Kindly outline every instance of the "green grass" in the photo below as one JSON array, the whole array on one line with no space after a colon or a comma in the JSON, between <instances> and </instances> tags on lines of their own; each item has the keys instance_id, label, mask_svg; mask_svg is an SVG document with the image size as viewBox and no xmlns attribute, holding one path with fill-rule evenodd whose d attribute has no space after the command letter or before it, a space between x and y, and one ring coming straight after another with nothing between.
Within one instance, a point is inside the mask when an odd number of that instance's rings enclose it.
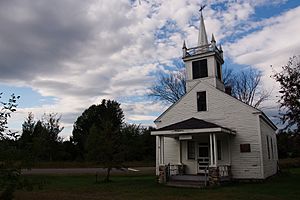
<instances>
[{"instance_id":1,"label":"green grass","mask_svg":"<svg viewBox=\"0 0 300 200\"><path fill-rule=\"evenodd\" d=\"M40 190L35 188L33 191L17 191L16 195L16 199L33 199L31 200L40 199L44 200L53 199L72 200L83 199L81 200L90 199L126 199L150 199L155 199L178 200L189 199L230 200L234 199L241 200L254 200L261 199L266 200L289 199L300 199L300 168L296 168L285 172L262 183L236 183L216 188L204 189L172 188L157 184L154 176L143 175L137 176L112 176L113 181L109 183L95 183L95 176L90 175L72 176L32 176L31 178L37 182L43 180L45 181L44 189Z\"/></svg>"}]
</instances>

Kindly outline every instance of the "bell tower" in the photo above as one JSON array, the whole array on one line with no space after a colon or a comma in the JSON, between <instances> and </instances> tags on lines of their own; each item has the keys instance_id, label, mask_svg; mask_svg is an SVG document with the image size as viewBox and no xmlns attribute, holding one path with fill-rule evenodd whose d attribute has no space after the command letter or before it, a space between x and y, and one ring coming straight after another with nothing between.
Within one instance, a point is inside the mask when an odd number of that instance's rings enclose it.
<instances>
[{"instance_id":1,"label":"bell tower","mask_svg":"<svg viewBox=\"0 0 300 200\"><path fill-rule=\"evenodd\" d=\"M214 36L212 33L211 41L209 44L208 41L202 11L204 7L203 5L200 10L200 21L198 39L198 46L190 48L186 47L185 40L182 47L183 53L183 60L185 64L186 72L186 88L188 92L193 86L199 82L205 82L219 89L220 90L224 91L224 85L222 79L222 64L224 64L222 46L217 47L216 41Z\"/></svg>"}]
</instances>

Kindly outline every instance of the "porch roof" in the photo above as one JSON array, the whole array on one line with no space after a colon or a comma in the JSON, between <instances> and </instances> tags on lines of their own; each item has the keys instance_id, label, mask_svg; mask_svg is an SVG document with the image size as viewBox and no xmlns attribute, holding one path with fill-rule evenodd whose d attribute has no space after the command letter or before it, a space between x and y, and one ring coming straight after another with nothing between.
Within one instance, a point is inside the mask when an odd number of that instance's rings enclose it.
<instances>
[{"instance_id":1,"label":"porch roof","mask_svg":"<svg viewBox=\"0 0 300 200\"><path fill-rule=\"evenodd\" d=\"M165 135L176 134L195 133L204 133L219 132L223 132L231 134L235 134L235 131L233 131L229 129L207 121L195 118L191 118L186 120L176 123L163 127L154 131L152 131L151 135Z\"/></svg>"}]
</instances>

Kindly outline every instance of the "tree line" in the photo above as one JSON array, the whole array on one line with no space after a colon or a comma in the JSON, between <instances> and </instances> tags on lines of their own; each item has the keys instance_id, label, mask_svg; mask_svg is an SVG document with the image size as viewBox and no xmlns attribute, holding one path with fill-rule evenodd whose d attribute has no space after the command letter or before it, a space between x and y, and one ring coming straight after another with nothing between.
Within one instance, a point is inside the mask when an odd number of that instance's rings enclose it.
<instances>
[{"instance_id":1,"label":"tree line","mask_svg":"<svg viewBox=\"0 0 300 200\"><path fill-rule=\"evenodd\" d=\"M153 161L155 158L155 138L149 135L153 127L144 127L134 124L128 124L124 122L124 115L119 103L111 100L103 100L100 104L91 106L82 113L77 119L74 124L72 135L69 140L63 140L59 135L63 129L60 122L61 117L54 113L44 114L41 119L36 120L30 112L22 125L22 133L19 137L9 139L16 143L16 147L22 151L24 155L30 156L31 160L35 162L68 161L95 161L100 163L102 158L99 158L101 152L93 153L97 148L102 148L103 153L109 144L106 138L112 136L113 133L119 133L119 138L115 138L117 134L108 139L120 142L119 146L123 157L123 161ZM104 152L102 156L106 156Z\"/></svg>"}]
</instances>

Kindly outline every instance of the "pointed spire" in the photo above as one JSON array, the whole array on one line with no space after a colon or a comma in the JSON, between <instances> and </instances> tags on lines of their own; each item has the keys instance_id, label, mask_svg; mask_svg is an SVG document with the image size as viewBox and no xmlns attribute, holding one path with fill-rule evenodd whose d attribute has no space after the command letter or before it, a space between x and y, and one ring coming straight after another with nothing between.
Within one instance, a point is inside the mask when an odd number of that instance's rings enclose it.
<instances>
[{"instance_id":1,"label":"pointed spire","mask_svg":"<svg viewBox=\"0 0 300 200\"><path fill-rule=\"evenodd\" d=\"M222 58L223 58L223 52L221 44L219 46L219 51Z\"/></svg>"},{"instance_id":2,"label":"pointed spire","mask_svg":"<svg viewBox=\"0 0 300 200\"><path fill-rule=\"evenodd\" d=\"M183 45L182 49L187 49L186 46L185 40L183 41Z\"/></svg>"},{"instance_id":3,"label":"pointed spire","mask_svg":"<svg viewBox=\"0 0 300 200\"><path fill-rule=\"evenodd\" d=\"M222 53L223 52L221 44L219 45L219 49Z\"/></svg>"},{"instance_id":4,"label":"pointed spire","mask_svg":"<svg viewBox=\"0 0 300 200\"><path fill-rule=\"evenodd\" d=\"M183 58L186 57L187 53L187 48L186 47L185 40L184 40L182 49L183 53Z\"/></svg>"},{"instance_id":5,"label":"pointed spire","mask_svg":"<svg viewBox=\"0 0 300 200\"><path fill-rule=\"evenodd\" d=\"M203 17L202 12L203 7L202 9L201 7L200 12L200 22L199 29L198 42L198 46L200 46L207 45L208 43L206 31Z\"/></svg>"},{"instance_id":6,"label":"pointed spire","mask_svg":"<svg viewBox=\"0 0 300 200\"><path fill-rule=\"evenodd\" d=\"M213 32L212 35L211 43L216 43L216 42Z\"/></svg>"}]
</instances>

